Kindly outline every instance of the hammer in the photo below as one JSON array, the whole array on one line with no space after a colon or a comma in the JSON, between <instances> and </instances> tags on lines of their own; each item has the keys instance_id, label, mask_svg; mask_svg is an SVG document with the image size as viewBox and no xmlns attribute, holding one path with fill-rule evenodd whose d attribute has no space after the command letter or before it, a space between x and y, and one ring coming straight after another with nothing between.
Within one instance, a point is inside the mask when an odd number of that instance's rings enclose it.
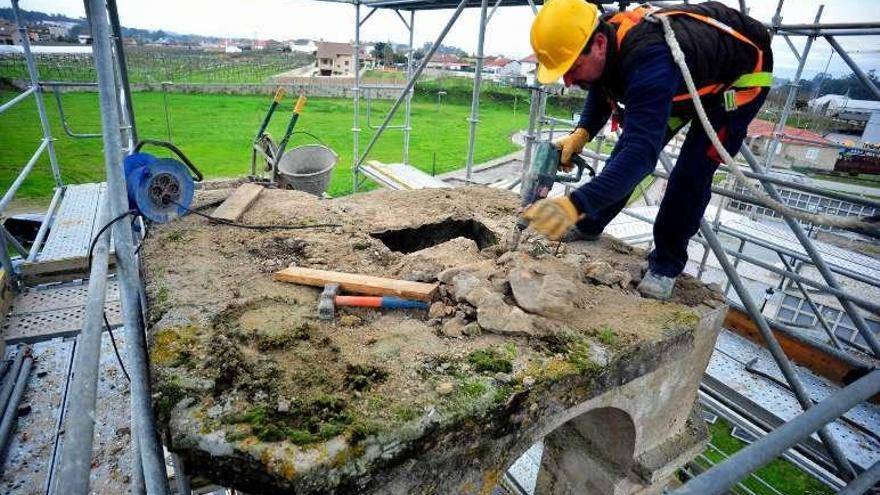
<instances>
[{"instance_id":1,"label":"hammer","mask_svg":"<svg viewBox=\"0 0 880 495\"><path fill-rule=\"evenodd\" d=\"M407 309L428 309L428 303L420 301L400 298L392 296L342 296L338 295L339 289L339 283L326 284L319 300L318 311L319 318L323 320L332 320L335 315L335 309L337 306L360 307L386 308Z\"/></svg>"}]
</instances>

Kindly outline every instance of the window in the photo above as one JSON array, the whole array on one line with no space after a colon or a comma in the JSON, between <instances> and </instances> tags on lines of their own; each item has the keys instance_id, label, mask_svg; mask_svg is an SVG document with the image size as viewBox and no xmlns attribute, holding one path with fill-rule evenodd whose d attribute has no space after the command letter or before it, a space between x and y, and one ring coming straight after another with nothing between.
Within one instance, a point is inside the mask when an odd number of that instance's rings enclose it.
<instances>
[{"instance_id":1,"label":"window","mask_svg":"<svg viewBox=\"0 0 880 495\"><path fill-rule=\"evenodd\" d=\"M811 161L815 161L818 157L818 149L816 148L811 147L806 149L805 156L806 159Z\"/></svg>"}]
</instances>

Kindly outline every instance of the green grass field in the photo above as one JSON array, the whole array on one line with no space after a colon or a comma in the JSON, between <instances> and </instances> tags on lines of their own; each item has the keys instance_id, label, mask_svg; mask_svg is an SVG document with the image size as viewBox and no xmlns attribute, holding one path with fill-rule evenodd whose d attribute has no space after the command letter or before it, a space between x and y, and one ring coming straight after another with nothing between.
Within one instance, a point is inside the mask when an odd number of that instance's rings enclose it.
<instances>
[{"instance_id":1,"label":"green grass field","mask_svg":"<svg viewBox=\"0 0 880 495\"><path fill-rule=\"evenodd\" d=\"M779 458L766 465L754 473L768 484L785 495L821 495L834 493L834 491L786 460ZM715 447L729 456L746 447L745 443L731 436L731 427L729 423L719 418L715 424L708 424L711 436L711 442ZM756 495L774 495L774 492L758 481L753 477L749 477L741 482ZM715 464L724 461L724 456L708 448L703 454ZM695 461L703 467L709 467L705 461ZM738 488L730 493L746 493Z\"/></svg>"},{"instance_id":2,"label":"green grass field","mask_svg":"<svg viewBox=\"0 0 880 495\"><path fill-rule=\"evenodd\" d=\"M250 169L250 144L269 104L270 97L191 94L167 94L172 139L209 178L246 175ZM410 162L429 173L435 156L437 174L464 167L467 149L469 104L445 104L438 110L435 101L413 101ZM300 118L296 130L313 133L339 154L340 159L328 191L335 196L351 193L352 131L352 104L350 99L311 98ZM41 134L34 101L31 97L0 116L0 189L5 190L37 147ZM45 98L64 181L69 184L104 180L101 140L96 139L72 139L63 133L54 98ZM488 101L481 106L475 161L480 163L516 150L509 135L526 126L527 114L521 109L514 114L512 104ZM134 101L140 138L168 139L162 93L134 93ZM97 95L92 93L71 93L64 95L64 110L75 132L100 132ZM42 203L52 195L52 180L45 153L16 196L20 200ZM402 135L401 130L387 130L378 141L368 158L389 162L402 161ZM269 129L273 136L281 136L293 104L293 98L288 98L276 114ZM373 105L373 125L378 125L384 111L391 107L391 101L376 101ZM373 132L366 127L365 104L362 108L361 153ZM311 137L296 133L289 147L314 141ZM0 93L0 101L7 101L14 93ZM392 123L400 124L403 118L398 115Z\"/></svg>"}]
</instances>

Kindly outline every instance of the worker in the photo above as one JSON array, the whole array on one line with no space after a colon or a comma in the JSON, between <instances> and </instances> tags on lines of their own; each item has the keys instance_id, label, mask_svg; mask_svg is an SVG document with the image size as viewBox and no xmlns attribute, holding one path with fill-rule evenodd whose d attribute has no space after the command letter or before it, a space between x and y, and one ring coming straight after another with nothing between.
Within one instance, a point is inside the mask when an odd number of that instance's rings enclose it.
<instances>
[{"instance_id":1,"label":"worker","mask_svg":"<svg viewBox=\"0 0 880 495\"><path fill-rule=\"evenodd\" d=\"M556 241L596 240L605 227L625 206L635 187L654 170L661 150L675 134L693 119L668 182L654 225L654 246L648 257L648 269L638 288L644 296L668 300L676 278L686 266L688 240L695 234L709 200L713 176L721 160L697 119L679 67L675 64L656 15L668 17L711 123L726 150L734 155L745 137L748 124L757 114L772 83L772 56L769 33L761 23L720 3L710 2L652 10L645 7L600 17L596 6L583 0L548 0L535 18L531 30L531 44L539 63L536 76L542 85L562 79L566 87L574 85L589 91L575 131L554 143L561 149L562 167L568 168L572 154L579 153L613 116L622 126L622 133L599 176L566 196L547 199L535 203L522 214L535 230Z\"/></svg>"}]
</instances>

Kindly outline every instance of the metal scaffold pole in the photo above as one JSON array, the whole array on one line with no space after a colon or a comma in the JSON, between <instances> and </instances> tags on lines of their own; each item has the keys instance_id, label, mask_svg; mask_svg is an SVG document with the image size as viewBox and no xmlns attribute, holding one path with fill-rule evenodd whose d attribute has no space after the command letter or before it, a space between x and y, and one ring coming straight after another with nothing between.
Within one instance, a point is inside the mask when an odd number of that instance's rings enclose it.
<instances>
[{"instance_id":1,"label":"metal scaffold pole","mask_svg":"<svg viewBox=\"0 0 880 495\"><path fill-rule=\"evenodd\" d=\"M773 138L768 148L765 166L769 167L775 155L777 147L779 146L779 136L784 133L786 122L794 102L807 58L815 37L811 36L807 38L803 51L800 56L799 62L782 110L776 126ZM825 5L820 5L815 18L815 22L819 22Z\"/></svg>"},{"instance_id":2,"label":"metal scaffold pole","mask_svg":"<svg viewBox=\"0 0 880 495\"><path fill-rule=\"evenodd\" d=\"M360 2L355 3L355 35L353 51L354 88L352 88L353 96L353 125L352 129L353 137L352 143L353 148L352 159L353 192L357 193L359 186L359 160L360 114L359 110L360 98L360 28L362 22L360 16Z\"/></svg>"},{"instance_id":3,"label":"metal scaffold pole","mask_svg":"<svg viewBox=\"0 0 880 495\"><path fill-rule=\"evenodd\" d=\"M131 380L131 411L134 429L132 434L137 436L147 493L161 495L168 494L168 484L163 455L155 427L155 416L152 408L148 359L143 330L139 297L140 277L134 254L133 235L129 220L115 222L112 230L119 278L120 294L129 360L128 367ZM107 195L110 206L110 215L114 218L128 212L128 198L122 170L122 151L114 75L114 66L110 44L107 11L103 0L89 0L93 40L93 50L98 81L107 183Z\"/></svg>"},{"instance_id":4,"label":"metal scaffold pole","mask_svg":"<svg viewBox=\"0 0 880 495\"><path fill-rule=\"evenodd\" d=\"M41 125L42 133L47 144L47 151L49 155L50 164L56 188L63 186L60 170L54 146L54 140L52 136L51 129L43 99L43 91L40 85L38 71L31 50L30 43L26 27L22 20L19 7L19 0L11 0L14 19L19 31L22 49L24 53L24 57L28 71L31 87L34 91L35 102Z\"/></svg>"},{"instance_id":5,"label":"metal scaffold pole","mask_svg":"<svg viewBox=\"0 0 880 495\"><path fill-rule=\"evenodd\" d=\"M874 97L880 99L880 90L871 79L855 62L841 45L837 41L832 35L826 35L825 39L847 64L852 69L854 73L865 86L873 93Z\"/></svg>"},{"instance_id":6,"label":"metal scaffold pole","mask_svg":"<svg viewBox=\"0 0 880 495\"><path fill-rule=\"evenodd\" d=\"M415 82L424 70L431 58L439 47L467 4L467 0L461 0L456 9L443 29L436 39L420 64L403 90L397 98L381 124L374 134L361 155L355 157L355 169L364 161L375 144L384 131L406 97L413 87Z\"/></svg>"},{"instance_id":7,"label":"metal scaffold pole","mask_svg":"<svg viewBox=\"0 0 880 495\"><path fill-rule=\"evenodd\" d=\"M480 87L481 88L484 53L485 33L487 26L487 22L488 0L481 1L478 35L478 40L475 71L471 107L471 111L469 119L469 136L466 165L466 181L470 182L472 174L476 136L476 132L479 119Z\"/></svg>"},{"instance_id":8,"label":"metal scaffold pole","mask_svg":"<svg viewBox=\"0 0 880 495\"><path fill-rule=\"evenodd\" d=\"M62 453L60 483L54 483L54 493L72 493L79 494L88 493L90 488L91 458L93 444L100 356L109 254L109 232L105 231L96 242L94 247L88 286L88 296L83 326L77 341L76 358L70 394L69 410L73 413L66 416L64 447ZM105 225L109 220L109 201L99 207L98 224Z\"/></svg>"},{"instance_id":9,"label":"metal scaffold pole","mask_svg":"<svg viewBox=\"0 0 880 495\"><path fill-rule=\"evenodd\" d=\"M128 128L128 139L127 150L133 150L138 141L138 137L131 94L128 72L127 61L124 50L124 45L122 37L121 25L120 25L116 0L107 0L107 7L112 30L115 52L119 70L120 94L120 98L123 103L123 110L124 122Z\"/></svg>"},{"instance_id":10,"label":"metal scaffold pole","mask_svg":"<svg viewBox=\"0 0 880 495\"><path fill-rule=\"evenodd\" d=\"M773 357L802 408L806 411L813 406L812 400L797 375L793 367L771 329L767 321L737 272L735 266L730 262L720 241L708 222L702 218L699 230L703 237L709 245L740 300L747 311L751 316L769 351ZM840 472L841 477L848 479L852 477L853 470L845 455L826 427L822 427L818 434L829 454ZM671 173L673 165L669 157L662 150L658 158L667 172Z\"/></svg>"},{"instance_id":11,"label":"metal scaffold pole","mask_svg":"<svg viewBox=\"0 0 880 495\"><path fill-rule=\"evenodd\" d=\"M673 492L676 495L713 495L726 493L736 482L775 458L804 438L845 413L856 405L880 391L880 371L875 370L864 377L828 397L811 409L784 424L769 434L741 450L724 462L718 464ZM878 476L875 471L870 477Z\"/></svg>"},{"instance_id":12,"label":"metal scaffold pole","mask_svg":"<svg viewBox=\"0 0 880 495\"><path fill-rule=\"evenodd\" d=\"M828 286L837 291L844 291L824 260L799 222L784 212L780 212L783 218ZM835 294L842 307L865 340L868 346L876 357L880 357L880 343L854 304L850 299ZM740 152L755 173L766 175L756 158L748 147L743 145ZM773 184L759 178L759 182L773 200L782 201L781 197Z\"/></svg>"},{"instance_id":13,"label":"metal scaffold pole","mask_svg":"<svg viewBox=\"0 0 880 495\"><path fill-rule=\"evenodd\" d=\"M403 152L403 163L409 165L409 153L411 129L411 104L413 93L412 89L408 92L405 107L403 137L404 135ZM407 60L407 83L412 79L414 24L414 10L411 10L408 24L409 38Z\"/></svg>"}]
</instances>

